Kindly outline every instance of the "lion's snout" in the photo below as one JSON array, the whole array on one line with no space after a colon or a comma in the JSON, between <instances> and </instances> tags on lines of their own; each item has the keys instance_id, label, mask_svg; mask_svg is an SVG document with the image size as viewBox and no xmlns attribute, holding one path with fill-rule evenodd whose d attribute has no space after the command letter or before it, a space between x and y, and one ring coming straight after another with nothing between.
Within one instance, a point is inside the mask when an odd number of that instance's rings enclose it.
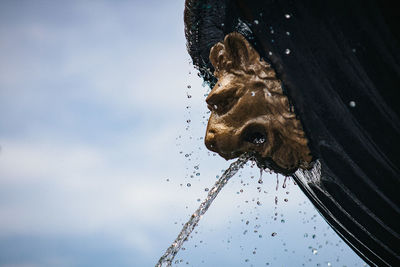
<instances>
[{"instance_id":1,"label":"lion's snout","mask_svg":"<svg viewBox=\"0 0 400 267\"><path fill-rule=\"evenodd\" d=\"M240 155L239 138L238 134L234 134L230 127L216 123L209 122L206 133L205 140L205 144L208 149L219 154L221 156L226 159L231 159L236 157Z\"/></svg>"},{"instance_id":2,"label":"lion's snout","mask_svg":"<svg viewBox=\"0 0 400 267\"><path fill-rule=\"evenodd\" d=\"M215 130L211 129L207 129L205 139L205 144L207 148L211 151L216 152L218 152L217 149L215 133Z\"/></svg>"}]
</instances>

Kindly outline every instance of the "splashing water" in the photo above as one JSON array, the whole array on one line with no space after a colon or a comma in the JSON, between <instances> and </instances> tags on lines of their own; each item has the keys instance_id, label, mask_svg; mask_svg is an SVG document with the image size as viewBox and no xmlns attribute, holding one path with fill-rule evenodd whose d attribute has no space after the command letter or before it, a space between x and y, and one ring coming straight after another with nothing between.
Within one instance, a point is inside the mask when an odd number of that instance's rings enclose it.
<instances>
[{"instance_id":1,"label":"splashing water","mask_svg":"<svg viewBox=\"0 0 400 267\"><path fill-rule=\"evenodd\" d=\"M239 157L236 161L232 163L215 184L210 190L205 200L201 203L199 207L192 215L187 223L183 227L181 231L176 239L166 251L155 266L158 267L167 266L171 266L174 258L181 248L183 244L188 238L200 220L223 187L226 185L230 178L234 176L238 171L239 169L243 167L250 158L252 158L252 155L245 153Z\"/></svg>"}]
</instances>

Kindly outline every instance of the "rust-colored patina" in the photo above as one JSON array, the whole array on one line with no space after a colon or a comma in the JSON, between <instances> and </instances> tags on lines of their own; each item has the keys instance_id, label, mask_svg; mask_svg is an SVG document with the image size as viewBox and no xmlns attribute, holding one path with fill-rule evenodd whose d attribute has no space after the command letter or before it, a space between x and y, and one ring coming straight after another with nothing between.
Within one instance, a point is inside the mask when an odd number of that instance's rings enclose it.
<instances>
[{"instance_id":1,"label":"rust-colored patina","mask_svg":"<svg viewBox=\"0 0 400 267\"><path fill-rule=\"evenodd\" d=\"M268 63L260 59L259 55L240 33L229 33L223 41L213 46L210 52L210 60L215 69L214 76L219 79L206 100L211 113L208 123L205 140L207 148L217 153L226 159L232 159L245 152L254 152L265 161L269 162L268 167L279 173L290 174L299 168L308 169L312 159L302 127L300 122L290 108L287 97L283 94L281 83L277 78L275 72Z\"/></svg>"}]
</instances>

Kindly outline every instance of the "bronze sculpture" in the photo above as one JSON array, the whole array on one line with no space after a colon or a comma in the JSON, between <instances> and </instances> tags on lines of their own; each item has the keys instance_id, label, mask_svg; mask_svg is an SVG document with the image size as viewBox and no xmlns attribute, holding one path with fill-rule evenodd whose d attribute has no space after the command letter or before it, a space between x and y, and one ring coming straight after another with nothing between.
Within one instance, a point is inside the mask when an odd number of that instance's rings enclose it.
<instances>
[{"instance_id":1,"label":"bronze sculpture","mask_svg":"<svg viewBox=\"0 0 400 267\"><path fill-rule=\"evenodd\" d=\"M269 168L283 174L291 174L300 167L305 169L309 168L311 157L300 121L296 118L295 114L291 111L287 97L283 94L281 83L277 78L275 72L269 64L262 60L258 54L240 33L231 33L225 37L224 42L220 42L213 46L210 52L210 60L215 70L214 74L218 81L208 96L206 100L211 113L206 132L205 143L208 149L217 152L226 159L232 159L246 152L254 151L262 158L269 161Z\"/></svg>"}]
</instances>

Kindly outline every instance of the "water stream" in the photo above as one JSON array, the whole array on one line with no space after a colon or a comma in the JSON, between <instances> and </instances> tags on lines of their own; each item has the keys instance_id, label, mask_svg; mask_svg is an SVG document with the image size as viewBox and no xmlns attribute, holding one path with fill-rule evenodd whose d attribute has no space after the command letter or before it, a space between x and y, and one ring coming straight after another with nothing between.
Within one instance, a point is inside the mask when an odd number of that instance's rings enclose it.
<instances>
[{"instance_id":1,"label":"water stream","mask_svg":"<svg viewBox=\"0 0 400 267\"><path fill-rule=\"evenodd\" d=\"M159 260L155 267L170 266L173 262L174 258L181 248L183 244L188 238L200 220L223 187L226 185L230 178L234 176L246 163L252 156L246 153L239 157L236 161L232 163L215 184L210 190L205 200L201 203L199 207L191 216L189 220L183 227L177 238L175 240Z\"/></svg>"}]
</instances>

